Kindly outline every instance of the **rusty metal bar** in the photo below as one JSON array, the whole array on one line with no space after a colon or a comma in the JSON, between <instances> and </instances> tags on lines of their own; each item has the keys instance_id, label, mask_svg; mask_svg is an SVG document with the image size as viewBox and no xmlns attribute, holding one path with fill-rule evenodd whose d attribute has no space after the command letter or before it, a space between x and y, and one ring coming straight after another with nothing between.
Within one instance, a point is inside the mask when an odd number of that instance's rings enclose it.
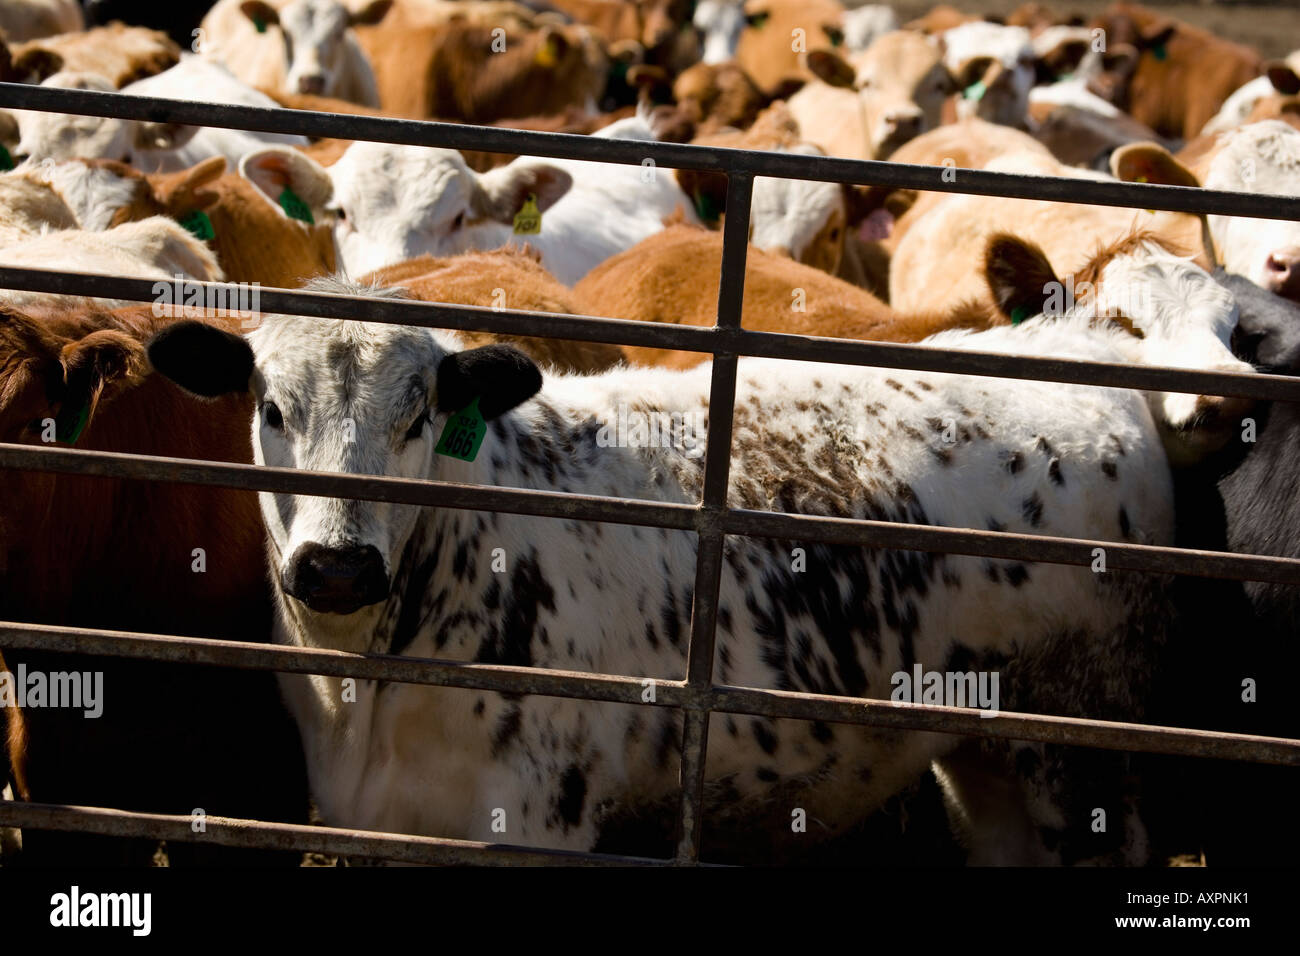
<instances>
[{"instance_id":1,"label":"rusty metal bar","mask_svg":"<svg viewBox=\"0 0 1300 956\"><path fill-rule=\"evenodd\" d=\"M390 324L586 340L614 344L895 369L1239 397L1300 402L1300 378L1284 375L1226 372L1004 354L984 351L944 349L930 346L752 331L730 326L705 328L616 319L302 291L258 288L262 311ZM157 299L156 280L0 266L0 288L152 302ZM224 290L227 295L239 293L239 285L186 281L186 285L205 290Z\"/></svg>"},{"instance_id":2,"label":"rusty metal bar","mask_svg":"<svg viewBox=\"0 0 1300 956\"><path fill-rule=\"evenodd\" d=\"M943 181L940 168L238 106L0 84L0 105L137 119L454 147L639 165L647 157L665 166L726 172L729 178L717 325L708 329L267 289L264 309L371 321L548 336L713 353L708 451L700 506L307 472L0 444L0 467L385 500L695 530L699 538L686 681L658 681L655 704L683 710L678 864L698 863L709 716L713 710L924 731L1300 765L1300 741L1008 712L990 718L974 710L713 685L712 674L723 547L729 533L1086 565L1101 547L1111 568L1300 583L1300 560L729 509L726 504L738 355L1283 400L1300 400L1300 381L1286 376L1243 375L993 354L743 331L740 324L752 181L755 175L1191 212L1300 220L1300 198L961 170L960 183ZM0 644L59 651L377 679L640 704L643 679L161 636L0 622ZM208 817L211 834L193 835L190 818L100 809L0 803L0 823L247 846L286 847L426 863L571 863L656 864L670 862ZM0 286L145 301L157 298L150 280L0 268ZM206 291L222 284L192 283Z\"/></svg>"},{"instance_id":3,"label":"rusty metal bar","mask_svg":"<svg viewBox=\"0 0 1300 956\"><path fill-rule=\"evenodd\" d=\"M870 725L899 729L1022 739L1112 749L1148 749L1187 756L1228 757L1238 753L1230 747L1247 747L1247 759L1259 762L1300 765L1300 742L1267 737L1002 712L995 717L981 716L976 710L720 685L698 691L683 681L655 679L656 697L650 704L642 699L645 678L466 663L217 640L5 622L0 624L0 645L11 648L254 669L423 684L653 706L718 710L762 716Z\"/></svg>"},{"instance_id":4,"label":"rusty metal bar","mask_svg":"<svg viewBox=\"0 0 1300 956\"><path fill-rule=\"evenodd\" d=\"M697 541L696 571L687 657L688 686L700 693L712 686L717 612L719 601L724 533L717 519L727 508L738 360L735 353L716 352L711 372L708 436ZM741 324L753 182L748 172L734 172L729 174L716 325L719 329L737 330ZM687 865L697 863L702 831L709 717L708 709L687 708L684 715L680 768L681 798L679 805L677 863Z\"/></svg>"},{"instance_id":5,"label":"rusty metal bar","mask_svg":"<svg viewBox=\"0 0 1300 956\"><path fill-rule=\"evenodd\" d=\"M660 166L772 177L1113 206L1276 219L1300 220L1300 198L1186 187L1115 182L962 169L945 178L941 167L631 140L421 121L179 100L128 94L5 83L0 84L0 107L346 139L519 154L640 166L647 157Z\"/></svg>"},{"instance_id":6,"label":"rusty metal bar","mask_svg":"<svg viewBox=\"0 0 1300 956\"><path fill-rule=\"evenodd\" d=\"M937 552L1088 567L1096 558L1095 549L1103 549L1108 570L1126 570L1300 585L1300 559L1038 535L734 509L715 514L692 505L386 477L317 472L287 468L0 443L0 468L147 480L295 494L379 501L697 531L714 522L727 534Z\"/></svg>"},{"instance_id":7,"label":"rusty metal bar","mask_svg":"<svg viewBox=\"0 0 1300 956\"><path fill-rule=\"evenodd\" d=\"M0 800L0 826L18 827L235 847L318 853L328 855L378 859L406 864L447 866L466 865L511 866L666 866L670 861L638 857L546 849L334 827L279 823L208 815L204 819L205 832L194 833L193 818L186 816L125 811L114 809Z\"/></svg>"},{"instance_id":8,"label":"rusty metal bar","mask_svg":"<svg viewBox=\"0 0 1300 956\"><path fill-rule=\"evenodd\" d=\"M0 647L134 659L443 686L496 692L534 694L605 702L711 711L971 736L1021 739L1068 745L1300 766L1300 740L1003 711L989 717L974 709L723 685L694 688L687 681L654 678L655 700L647 702L642 696L647 678L459 662L210 639L0 621Z\"/></svg>"}]
</instances>

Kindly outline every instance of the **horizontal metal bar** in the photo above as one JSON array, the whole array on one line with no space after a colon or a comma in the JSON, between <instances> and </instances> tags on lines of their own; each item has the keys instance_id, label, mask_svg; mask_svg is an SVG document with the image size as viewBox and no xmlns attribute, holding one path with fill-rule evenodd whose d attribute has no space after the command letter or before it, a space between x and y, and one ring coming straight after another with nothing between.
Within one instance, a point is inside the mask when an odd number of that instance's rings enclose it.
<instances>
[{"instance_id":1,"label":"horizontal metal bar","mask_svg":"<svg viewBox=\"0 0 1300 956\"><path fill-rule=\"evenodd\" d=\"M12 622L0 622L0 647L12 648L259 670L454 687L502 693L533 693L544 696L753 715L985 737L996 737L1117 750L1132 750L1300 766L1300 740L1119 722L1001 711L993 718L971 709L723 685L697 690L682 680L654 679L654 701L643 698L649 678L461 662L264 644Z\"/></svg>"},{"instance_id":2,"label":"horizontal metal bar","mask_svg":"<svg viewBox=\"0 0 1300 956\"><path fill-rule=\"evenodd\" d=\"M596 341L604 343L703 352L720 352L767 358L1114 387L1300 402L1300 378L1282 375L1224 372L936 348L929 346L761 332L730 328L694 327L616 319L304 291L259 288L260 311L380 323ZM155 302L157 280L0 266L0 288ZM237 293L238 285L186 281L187 286Z\"/></svg>"},{"instance_id":3,"label":"horizontal metal bar","mask_svg":"<svg viewBox=\"0 0 1300 956\"><path fill-rule=\"evenodd\" d=\"M1105 568L1300 585L1300 559L1261 555L1247 555L1118 542L736 509L713 516L694 505L387 477L321 472L264 466L0 443L0 468L156 481L328 497L336 497L685 530L695 530L712 520L727 534L971 555L1024 561L1089 566L1096 560L1095 548L1105 551Z\"/></svg>"},{"instance_id":4,"label":"horizontal metal bar","mask_svg":"<svg viewBox=\"0 0 1300 956\"><path fill-rule=\"evenodd\" d=\"M183 636L148 634L14 622L0 622L0 646L7 651L17 648L210 666L215 666L453 687L474 690L530 694L639 705L650 678L596 674L505 665L492 665L368 653L362 654L319 648L294 647ZM684 681L655 678L655 706L699 709L704 706L704 696L692 693Z\"/></svg>"},{"instance_id":5,"label":"horizontal metal bar","mask_svg":"<svg viewBox=\"0 0 1300 956\"><path fill-rule=\"evenodd\" d=\"M0 826L217 845L229 847L307 852L346 857L379 859L393 862L419 865L558 866L670 866L670 860L548 849L343 828L277 823L209 815L204 818L205 832L194 833L193 817L101 808L0 800Z\"/></svg>"},{"instance_id":6,"label":"horizontal metal bar","mask_svg":"<svg viewBox=\"0 0 1300 956\"><path fill-rule=\"evenodd\" d=\"M0 82L0 107L325 137L638 165L648 158L666 167L723 172L742 170L760 176L882 186L911 189L1262 218L1300 220L1300 198L1174 186L1129 183L972 170L669 143L639 141L379 117L246 106Z\"/></svg>"},{"instance_id":7,"label":"horizontal metal bar","mask_svg":"<svg viewBox=\"0 0 1300 956\"><path fill-rule=\"evenodd\" d=\"M696 690L685 681L654 678L654 700L643 699L649 678L446 661L208 639L0 621L0 647L215 666L316 674L639 705L714 711L984 737L1021 739L1068 745L1300 766L1300 740L1003 711L992 717L973 709L722 685Z\"/></svg>"}]
</instances>

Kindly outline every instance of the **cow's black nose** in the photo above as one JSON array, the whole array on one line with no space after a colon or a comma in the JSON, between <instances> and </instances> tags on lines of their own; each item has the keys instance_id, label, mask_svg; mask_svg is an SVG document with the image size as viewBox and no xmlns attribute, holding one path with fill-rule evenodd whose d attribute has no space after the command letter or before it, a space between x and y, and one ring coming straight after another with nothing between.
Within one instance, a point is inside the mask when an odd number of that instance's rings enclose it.
<instances>
[{"instance_id":1,"label":"cow's black nose","mask_svg":"<svg viewBox=\"0 0 1300 956\"><path fill-rule=\"evenodd\" d=\"M284 591L313 610L324 613L349 614L384 600L388 596L389 582L381 554L372 545L331 548L315 543L308 543L298 549L283 582Z\"/></svg>"}]
</instances>

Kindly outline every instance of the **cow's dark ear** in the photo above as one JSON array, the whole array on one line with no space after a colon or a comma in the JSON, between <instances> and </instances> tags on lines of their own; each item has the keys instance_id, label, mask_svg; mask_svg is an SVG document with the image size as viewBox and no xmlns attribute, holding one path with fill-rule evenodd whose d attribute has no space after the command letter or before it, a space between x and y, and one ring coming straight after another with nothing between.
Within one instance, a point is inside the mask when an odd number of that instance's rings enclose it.
<instances>
[{"instance_id":1,"label":"cow's dark ear","mask_svg":"<svg viewBox=\"0 0 1300 956\"><path fill-rule=\"evenodd\" d=\"M813 49L806 54L806 66L815 75L824 82L834 87L848 89L855 89L856 73L852 66L839 55L829 50L821 49Z\"/></svg>"},{"instance_id":2,"label":"cow's dark ear","mask_svg":"<svg viewBox=\"0 0 1300 956\"><path fill-rule=\"evenodd\" d=\"M242 337L213 326L195 321L182 321L167 327L153 337L147 347L148 357L154 369L187 391L200 397L213 398L232 393L242 393L248 390L254 366L252 349Z\"/></svg>"},{"instance_id":3,"label":"cow's dark ear","mask_svg":"<svg viewBox=\"0 0 1300 956\"><path fill-rule=\"evenodd\" d=\"M1269 79L1272 86L1279 93L1285 95L1294 95L1300 92L1300 76L1286 61L1272 60L1264 63L1264 70Z\"/></svg>"},{"instance_id":4,"label":"cow's dark ear","mask_svg":"<svg viewBox=\"0 0 1300 956\"><path fill-rule=\"evenodd\" d=\"M538 392L542 385L542 375L536 364L520 350L504 345L490 345L448 355L439 365L437 377L438 410L444 412L460 411L479 398L479 411L485 420L493 419L526 401Z\"/></svg>"},{"instance_id":5,"label":"cow's dark ear","mask_svg":"<svg viewBox=\"0 0 1300 956\"><path fill-rule=\"evenodd\" d=\"M1042 249L1035 244L1009 234L1001 233L991 236L986 247L984 268L986 280L995 303L1000 312L1017 324L1025 319L1042 314L1053 289L1060 288L1061 284Z\"/></svg>"}]
</instances>

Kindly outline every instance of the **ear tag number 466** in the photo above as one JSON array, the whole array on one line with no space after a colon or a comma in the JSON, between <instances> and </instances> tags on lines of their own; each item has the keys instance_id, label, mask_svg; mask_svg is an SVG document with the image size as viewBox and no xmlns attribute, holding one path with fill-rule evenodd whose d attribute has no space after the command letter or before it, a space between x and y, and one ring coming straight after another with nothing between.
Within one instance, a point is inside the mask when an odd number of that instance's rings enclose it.
<instances>
[{"instance_id":1,"label":"ear tag number 466","mask_svg":"<svg viewBox=\"0 0 1300 956\"><path fill-rule=\"evenodd\" d=\"M469 462L473 462L480 448L486 433L486 423L479 410L479 399L476 398L468 407L450 416L445 426L435 450L438 454Z\"/></svg>"}]
</instances>

